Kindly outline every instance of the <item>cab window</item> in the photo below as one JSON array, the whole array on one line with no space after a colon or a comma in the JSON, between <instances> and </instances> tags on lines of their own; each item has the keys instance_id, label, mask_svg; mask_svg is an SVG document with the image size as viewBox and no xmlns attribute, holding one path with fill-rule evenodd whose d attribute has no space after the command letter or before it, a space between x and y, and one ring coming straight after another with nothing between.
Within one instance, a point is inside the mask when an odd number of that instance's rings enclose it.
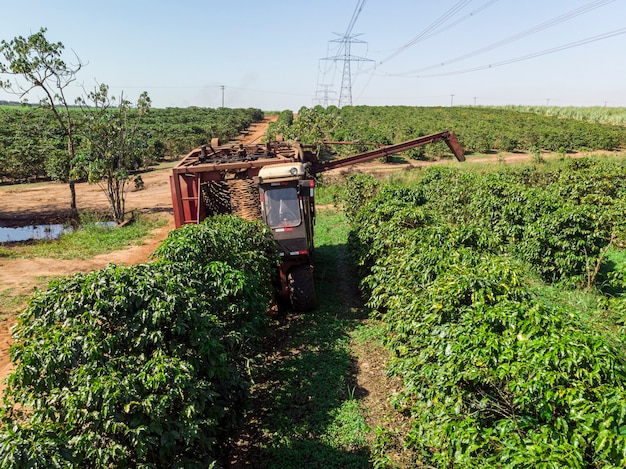
<instances>
[{"instance_id":1,"label":"cab window","mask_svg":"<svg viewBox=\"0 0 626 469\"><path fill-rule=\"evenodd\" d=\"M299 201L297 191L295 187L288 187L286 188L278 188L265 191L264 196L264 200L267 224L271 227L293 227L298 226L301 222L301 216L299 208Z\"/></svg>"}]
</instances>

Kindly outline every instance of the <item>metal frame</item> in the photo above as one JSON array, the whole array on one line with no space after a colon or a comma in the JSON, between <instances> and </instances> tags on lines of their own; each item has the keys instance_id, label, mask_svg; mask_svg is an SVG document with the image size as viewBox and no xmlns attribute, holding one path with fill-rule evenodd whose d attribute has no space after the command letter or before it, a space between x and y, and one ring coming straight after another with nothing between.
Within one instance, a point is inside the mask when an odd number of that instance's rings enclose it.
<instances>
[{"instance_id":1,"label":"metal frame","mask_svg":"<svg viewBox=\"0 0 626 469\"><path fill-rule=\"evenodd\" d=\"M270 165L294 162L311 162L310 172L313 175L333 169L347 166L394 154L428 144L444 141L459 161L465 161L464 151L453 131L440 132L392 145L382 147L349 157L322 163L311 150L312 146L304 146L297 142L276 142L244 146L238 145L214 147L215 141L194 150L184 157L182 161L173 169L170 180L174 214L176 227L191 223L197 223L205 218L206 214L201 198L201 185L206 182L226 180L230 178L243 179L257 178L261 168ZM344 144L347 142L328 142L327 144Z\"/></svg>"}]
</instances>

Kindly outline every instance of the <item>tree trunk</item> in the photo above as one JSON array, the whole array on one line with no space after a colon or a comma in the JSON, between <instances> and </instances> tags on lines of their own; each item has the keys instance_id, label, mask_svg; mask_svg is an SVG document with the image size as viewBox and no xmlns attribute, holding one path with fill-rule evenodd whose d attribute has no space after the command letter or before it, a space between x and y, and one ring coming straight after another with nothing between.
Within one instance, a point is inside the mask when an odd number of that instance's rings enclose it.
<instances>
[{"instance_id":1,"label":"tree trunk","mask_svg":"<svg viewBox=\"0 0 626 469\"><path fill-rule=\"evenodd\" d=\"M70 191L71 197L71 210L73 214L77 214L76 195L75 182L73 181L69 181L68 183Z\"/></svg>"},{"instance_id":2,"label":"tree trunk","mask_svg":"<svg viewBox=\"0 0 626 469\"><path fill-rule=\"evenodd\" d=\"M73 216L77 216L78 214L76 200L76 196L75 181L72 180L72 172L71 168L75 159L75 149L73 137L73 127L71 119L69 119L69 110L68 112L68 121L66 129L67 135L68 150L69 158L69 165L68 174L67 174L71 197L71 201L70 206ZM60 121L63 125L63 121L59 116Z\"/></svg>"},{"instance_id":3,"label":"tree trunk","mask_svg":"<svg viewBox=\"0 0 626 469\"><path fill-rule=\"evenodd\" d=\"M107 187L106 192L114 217L115 222L119 224L123 223L125 218L125 188L127 181L124 179L117 179L111 173L107 179Z\"/></svg>"}]
</instances>

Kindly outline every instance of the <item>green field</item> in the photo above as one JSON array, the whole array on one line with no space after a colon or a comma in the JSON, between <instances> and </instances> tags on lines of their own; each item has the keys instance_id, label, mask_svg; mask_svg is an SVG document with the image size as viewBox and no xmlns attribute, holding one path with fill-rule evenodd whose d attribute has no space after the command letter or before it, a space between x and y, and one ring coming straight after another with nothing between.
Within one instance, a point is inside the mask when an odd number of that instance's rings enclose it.
<instances>
[{"instance_id":1,"label":"green field","mask_svg":"<svg viewBox=\"0 0 626 469\"><path fill-rule=\"evenodd\" d=\"M507 108L524 112L529 112L541 115L565 118L569 118L594 123L598 123L618 125L626 125L626 108L602 107L564 107L542 106L511 106Z\"/></svg>"},{"instance_id":2,"label":"green field","mask_svg":"<svg viewBox=\"0 0 626 469\"><path fill-rule=\"evenodd\" d=\"M271 307L272 250L266 227L226 216L174 231L152 263L133 267L111 267L53 284L35 297L20 318L12 360L19 362L1 412L0 457L2 467L114 467L145 466L212 467L247 464L251 467L438 467L533 467L614 468L626 466L626 222L626 160L621 152L626 138L624 127L564 116L552 117L516 109L466 108L353 107L300 109L296 119L282 118L271 130L309 142L336 140L387 143L452 128L470 153L557 151L561 158L531 160L527 163L435 165L382 177L356 174L318 184L319 211L316 227L316 282L320 308L312 313L265 315ZM434 146L401 157L446 161L449 156L446 147ZM577 151L589 151L592 155L567 157ZM376 391L393 380L393 390Z\"/></svg>"},{"instance_id":3,"label":"green field","mask_svg":"<svg viewBox=\"0 0 626 469\"><path fill-rule=\"evenodd\" d=\"M225 142L230 140L249 127L252 122L262 121L264 114L260 109L165 108L167 109L150 109L149 113L141 118L141 124L137 131L142 143L142 159L144 167L166 158L176 159L215 137ZM0 182L18 182L50 177L53 172L53 157L60 152L67 151L66 137L59 131L58 124L49 110L30 106L1 106L0 111ZM70 108L76 122L77 143L85 140L81 134L81 120L84 112L78 108Z\"/></svg>"},{"instance_id":4,"label":"green field","mask_svg":"<svg viewBox=\"0 0 626 469\"><path fill-rule=\"evenodd\" d=\"M582 151L620 151L626 143L626 126L607 123L593 123L583 119L542 115L522 109L475 107L410 107L398 106L376 107L361 106L338 108L325 108L319 107L301 109L292 124L276 125L275 132L284 134L288 138L299 138L307 144L323 141L350 141L380 144L391 144L446 130L454 130L467 153L530 152L559 152L564 154ZM444 142L408 151L406 157L418 159L432 159L451 155ZM361 145L343 148L346 154L363 151Z\"/></svg>"},{"instance_id":5,"label":"green field","mask_svg":"<svg viewBox=\"0 0 626 469\"><path fill-rule=\"evenodd\" d=\"M404 387L392 400L397 410L411 419L411 429L404 435L406 448L415 454L415 467L622 467L626 462L626 376L623 247L625 243L623 216L626 192L623 176L626 166L624 158L592 157L584 159L486 170L468 167L431 168L412 177L382 183L363 176L353 177L345 193L370 195L345 200L353 214L352 251L360 271L362 289L373 316L384 323L383 341L392 356L388 370L402 379ZM386 461L384 451L375 460Z\"/></svg>"}]
</instances>

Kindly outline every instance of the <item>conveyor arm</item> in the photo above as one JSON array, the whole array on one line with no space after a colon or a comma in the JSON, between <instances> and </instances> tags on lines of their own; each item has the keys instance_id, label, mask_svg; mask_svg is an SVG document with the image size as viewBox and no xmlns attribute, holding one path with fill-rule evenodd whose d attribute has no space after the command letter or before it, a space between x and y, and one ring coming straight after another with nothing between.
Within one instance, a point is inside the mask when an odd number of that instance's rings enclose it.
<instances>
[{"instance_id":1,"label":"conveyor arm","mask_svg":"<svg viewBox=\"0 0 626 469\"><path fill-rule=\"evenodd\" d=\"M460 144L456 135L453 131L443 131L396 144L379 148L349 157L328 162L314 162L311 169L313 173L318 173L341 167L347 166L368 161L376 158L383 157L422 146L428 144L444 141L448 146L458 161L465 161L464 151Z\"/></svg>"}]
</instances>

